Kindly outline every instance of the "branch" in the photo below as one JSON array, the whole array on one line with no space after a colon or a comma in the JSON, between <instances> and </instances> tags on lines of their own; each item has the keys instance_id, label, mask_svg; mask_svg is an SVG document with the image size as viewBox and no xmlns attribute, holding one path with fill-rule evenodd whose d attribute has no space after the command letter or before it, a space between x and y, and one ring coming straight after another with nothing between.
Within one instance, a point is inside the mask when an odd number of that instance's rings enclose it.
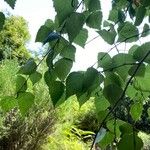
<instances>
[{"instance_id":1,"label":"branch","mask_svg":"<svg viewBox=\"0 0 150 150\"><path fill-rule=\"evenodd\" d=\"M150 31L150 29L146 30L145 31L138 34L136 34L132 36L128 37L122 41L118 43L114 44L116 45L114 46L108 50L106 54L104 55L103 56L103 57L94 63L91 67L94 67L99 61L104 59L106 57L107 53L109 53L115 48L117 47L115 46L118 46L124 42L125 42L130 39L137 36L142 35L142 34Z\"/></svg>"},{"instance_id":2,"label":"branch","mask_svg":"<svg viewBox=\"0 0 150 150\"><path fill-rule=\"evenodd\" d=\"M120 97L116 102L115 104L107 114L106 116L101 123L99 127L99 132L100 130L107 119L112 112L117 108L118 104L123 98L125 95L127 89L132 80L140 67L144 61L150 54L150 49L149 51L143 58L139 63L137 67L130 78L129 78L128 82L127 82L125 87ZM92 150L95 143L95 142L98 132L97 132L95 136L92 144L90 150Z\"/></svg>"},{"instance_id":3,"label":"branch","mask_svg":"<svg viewBox=\"0 0 150 150\"><path fill-rule=\"evenodd\" d=\"M113 71L113 70L124 66L133 65L139 65L139 63L123 63L125 64L121 64L117 66L103 70L104 71L99 71L102 73L109 71Z\"/></svg>"}]
</instances>

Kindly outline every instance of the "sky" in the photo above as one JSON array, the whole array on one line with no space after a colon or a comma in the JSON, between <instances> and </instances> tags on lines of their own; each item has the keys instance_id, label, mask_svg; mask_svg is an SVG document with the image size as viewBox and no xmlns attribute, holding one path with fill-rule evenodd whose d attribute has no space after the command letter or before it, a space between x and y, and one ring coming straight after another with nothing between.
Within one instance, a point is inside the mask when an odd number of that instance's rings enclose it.
<instances>
[{"instance_id":1,"label":"sky","mask_svg":"<svg viewBox=\"0 0 150 150\"><path fill-rule=\"evenodd\" d=\"M35 40L36 34L41 25L43 25L45 21L49 18L53 20L54 20L55 14L56 14L54 10L52 0L17 0L15 7L15 9L13 10L3 1L5 0L0 0L0 10L4 11L7 10L13 14L16 15L22 16L27 20L30 34L31 34L31 40L29 44L28 43L28 48L33 51L37 51L37 50L42 48L40 43L35 43ZM112 47L105 42L99 37L85 46L85 47L83 50L81 47L77 46L76 58L76 62L74 63L73 70L85 70L89 67L93 65L96 61L98 52L107 51ZM103 13L103 17L106 21L110 8L111 10L111 1L109 0L101 0L102 9ZM97 35L96 33L90 30L89 37L88 41ZM119 49L123 49L125 48L125 44L122 44L119 48ZM117 53L116 52L115 48L113 51L113 54Z\"/></svg>"},{"instance_id":2,"label":"sky","mask_svg":"<svg viewBox=\"0 0 150 150\"><path fill-rule=\"evenodd\" d=\"M22 16L26 19L28 23L29 29L31 36L31 40L28 46L29 49L33 51L36 51L37 49L41 49L41 44L33 42L35 41L36 34L41 25L43 25L47 18L48 19L49 18L53 20L55 16L55 12L53 6L52 0L17 0L15 7L15 9L13 10L3 1L5 0L0 0L0 10L7 10L13 14L16 15ZM76 62L74 63L73 70L77 70L82 69L80 70L85 70L89 67L94 63L96 62L97 58L97 53L101 51L106 51L107 48L107 50L111 47L105 43L104 42L101 38L97 38L95 41L90 43L91 44L86 45L84 49L78 46L77 48L76 57ZM105 13L105 16L104 17L108 15L109 10L111 7L111 5L110 0L101 0L103 1L102 5L105 5L101 7L106 9L104 9ZM95 32L91 32L91 30L89 34L90 36L88 40L89 40L96 36ZM107 7L104 6L108 5L107 6Z\"/></svg>"}]
</instances>

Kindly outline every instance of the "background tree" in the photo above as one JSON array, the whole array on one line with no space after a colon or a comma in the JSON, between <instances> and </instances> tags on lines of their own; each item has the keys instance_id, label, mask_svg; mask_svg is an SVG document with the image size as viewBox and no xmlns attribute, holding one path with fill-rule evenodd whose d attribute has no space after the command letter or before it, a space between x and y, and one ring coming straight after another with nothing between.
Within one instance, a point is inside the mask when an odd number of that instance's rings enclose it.
<instances>
[{"instance_id":1,"label":"background tree","mask_svg":"<svg viewBox=\"0 0 150 150\"><path fill-rule=\"evenodd\" d=\"M27 60L27 57L28 59L30 55L26 47L26 43L29 41L30 37L29 31L28 30L28 26L26 21L23 17L17 16L10 16L5 19L5 24L3 26L2 30L0 32L0 58L1 60L5 58L18 58L20 60Z\"/></svg>"}]
</instances>

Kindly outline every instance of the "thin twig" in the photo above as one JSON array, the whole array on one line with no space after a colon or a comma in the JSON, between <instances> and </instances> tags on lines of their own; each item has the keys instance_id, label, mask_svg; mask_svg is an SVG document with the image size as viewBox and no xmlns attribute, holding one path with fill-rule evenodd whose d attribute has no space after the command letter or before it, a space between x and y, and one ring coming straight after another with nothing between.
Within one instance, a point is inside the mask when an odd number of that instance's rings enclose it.
<instances>
[{"instance_id":1,"label":"thin twig","mask_svg":"<svg viewBox=\"0 0 150 150\"><path fill-rule=\"evenodd\" d=\"M103 73L109 71L113 71L115 69L125 66L135 65L139 65L139 63L124 63L122 64L121 64L117 66L103 70L104 71L100 71L100 73Z\"/></svg>"},{"instance_id":2,"label":"thin twig","mask_svg":"<svg viewBox=\"0 0 150 150\"><path fill-rule=\"evenodd\" d=\"M130 39L134 37L138 36L149 31L150 31L150 29L146 30L145 31L134 35L127 38L120 42L115 44L115 46L113 46L113 47L109 49L105 55L103 55L103 57L95 62L91 67L94 67L99 61L104 59L106 57L107 53L109 53L115 48L116 48L117 45L118 46L124 42L125 42Z\"/></svg>"}]
</instances>

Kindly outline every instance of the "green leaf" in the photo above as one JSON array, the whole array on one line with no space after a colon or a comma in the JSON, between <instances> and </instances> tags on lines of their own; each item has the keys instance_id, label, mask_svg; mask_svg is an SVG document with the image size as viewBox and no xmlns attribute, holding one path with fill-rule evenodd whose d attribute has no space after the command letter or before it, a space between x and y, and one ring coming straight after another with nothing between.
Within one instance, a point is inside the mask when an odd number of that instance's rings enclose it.
<instances>
[{"instance_id":1,"label":"green leaf","mask_svg":"<svg viewBox=\"0 0 150 150\"><path fill-rule=\"evenodd\" d=\"M126 134L130 134L133 133L133 129L132 125L126 122L125 122L121 125L120 126L120 130L122 133L122 135Z\"/></svg>"},{"instance_id":2,"label":"green leaf","mask_svg":"<svg viewBox=\"0 0 150 150\"><path fill-rule=\"evenodd\" d=\"M100 11L95 11L97 12L92 12L89 16L86 21L86 25L91 28L98 29L102 28L101 27L102 19L102 12Z\"/></svg>"},{"instance_id":3,"label":"green leaf","mask_svg":"<svg viewBox=\"0 0 150 150\"><path fill-rule=\"evenodd\" d=\"M16 90L17 94L19 92L25 92L27 88L27 82L26 78L22 77L24 76L18 75L16 79Z\"/></svg>"},{"instance_id":4,"label":"green leaf","mask_svg":"<svg viewBox=\"0 0 150 150\"><path fill-rule=\"evenodd\" d=\"M25 93L21 93L18 95L17 102L18 100L19 109L23 117L24 116L29 112L29 111L33 105L34 103L34 98L35 98L33 94L28 92L23 92Z\"/></svg>"},{"instance_id":5,"label":"green leaf","mask_svg":"<svg viewBox=\"0 0 150 150\"><path fill-rule=\"evenodd\" d=\"M66 21L66 30L68 34L70 42L74 42L73 41L79 33L81 30L85 21L85 17L84 14L80 13L74 13L76 12L72 13L73 14L69 17L68 18Z\"/></svg>"},{"instance_id":6,"label":"green leaf","mask_svg":"<svg viewBox=\"0 0 150 150\"><path fill-rule=\"evenodd\" d=\"M118 34L119 38L118 36L118 42L124 42L122 41L129 42L134 42L138 40L138 35L139 33L137 28L133 24L129 22L126 22L118 28Z\"/></svg>"},{"instance_id":7,"label":"green leaf","mask_svg":"<svg viewBox=\"0 0 150 150\"><path fill-rule=\"evenodd\" d=\"M19 71L17 72L20 74L30 75L36 71L37 66L35 62L34 63L34 59L30 58L32 59L29 59L25 65L21 67Z\"/></svg>"},{"instance_id":8,"label":"green leaf","mask_svg":"<svg viewBox=\"0 0 150 150\"><path fill-rule=\"evenodd\" d=\"M136 50L139 46L140 45L133 45L129 50L128 54L133 55Z\"/></svg>"},{"instance_id":9,"label":"green leaf","mask_svg":"<svg viewBox=\"0 0 150 150\"><path fill-rule=\"evenodd\" d=\"M4 112L8 112L12 110L13 108L17 107L17 102L15 98L10 96L6 96L5 98L4 96L0 102L0 106Z\"/></svg>"},{"instance_id":10,"label":"green leaf","mask_svg":"<svg viewBox=\"0 0 150 150\"><path fill-rule=\"evenodd\" d=\"M37 33L35 42L42 42L48 37L49 33L53 31L53 27L49 27L48 25L42 25L38 31Z\"/></svg>"},{"instance_id":11,"label":"green leaf","mask_svg":"<svg viewBox=\"0 0 150 150\"><path fill-rule=\"evenodd\" d=\"M135 89L140 90L138 91L150 92L150 66L148 66L150 65L146 66L145 74L144 77L136 77L136 81L134 81L134 85Z\"/></svg>"},{"instance_id":12,"label":"green leaf","mask_svg":"<svg viewBox=\"0 0 150 150\"><path fill-rule=\"evenodd\" d=\"M103 96L103 94L100 95L95 97L94 102L96 108L96 112L97 114L101 111L103 111L107 109L110 105L110 104L107 99Z\"/></svg>"},{"instance_id":13,"label":"green leaf","mask_svg":"<svg viewBox=\"0 0 150 150\"><path fill-rule=\"evenodd\" d=\"M104 137L99 143L98 146L99 144L100 148L105 149L106 147L107 146L112 143L115 137L114 134L110 133L112 132L107 132Z\"/></svg>"},{"instance_id":14,"label":"green leaf","mask_svg":"<svg viewBox=\"0 0 150 150\"><path fill-rule=\"evenodd\" d=\"M3 28L3 26L5 22L5 16L1 11L0 13L0 30L4 29Z\"/></svg>"},{"instance_id":15,"label":"green leaf","mask_svg":"<svg viewBox=\"0 0 150 150\"><path fill-rule=\"evenodd\" d=\"M100 2L99 0L85 0L85 2L87 9L91 12L96 11L101 9Z\"/></svg>"},{"instance_id":16,"label":"green leaf","mask_svg":"<svg viewBox=\"0 0 150 150\"><path fill-rule=\"evenodd\" d=\"M112 26L111 29L107 31L106 29L100 30L102 31L97 31L104 40L105 41L109 44L111 45L114 44L115 39L116 35L116 32L114 28Z\"/></svg>"},{"instance_id":17,"label":"green leaf","mask_svg":"<svg viewBox=\"0 0 150 150\"><path fill-rule=\"evenodd\" d=\"M138 26L142 23L146 13L146 8L142 6L141 6L137 8L136 17L135 23L133 23L137 26Z\"/></svg>"},{"instance_id":18,"label":"green leaf","mask_svg":"<svg viewBox=\"0 0 150 150\"><path fill-rule=\"evenodd\" d=\"M138 68L138 70L137 70L138 65L135 65L133 66L129 69L128 73L129 73L130 76L132 76L134 73L136 71L136 74L134 76L142 76L143 78L144 74L145 74L145 70L146 70L145 65L143 64L140 65L140 67ZM136 70L137 70L137 71Z\"/></svg>"},{"instance_id":19,"label":"green leaf","mask_svg":"<svg viewBox=\"0 0 150 150\"><path fill-rule=\"evenodd\" d=\"M40 81L41 77L42 79L42 74L38 72L34 72L34 73L30 75L30 79L33 85L39 81Z\"/></svg>"},{"instance_id":20,"label":"green leaf","mask_svg":"<svg viewBox=\"0 0 150 150\"><path fill-rule=\"evenodd\" d=\"M129 69L130 69L131 65L123 65L126 64L131 64L135 62L135 61L132 56L133 55L128 54L120 53L116 55L112 58L113 63L113 67L117 67L118 68L114 69L120 76L124 80L127 78Z\"/></svg>"},{"instance_id":21,"label":"green leaf","mask_svg":"<svg viewBox=\"0 0 150 150\"><path fill-rule=\"evenodd\" d=\"M84 75L83 86L83 91L85 92L89 91L87 92L91 92L90 93L100 85L100 82L101 84L103 80L103 76L102 78L100 73L99 75L99 73L96 69L92 68L88 68Z\"/></svg>"},{"instance_id":22,"label":"green leaf","mask_svg":"<svg viewBox=\"0 0 150 150\"><path fill-rule=\"evenodd\" d=\"M83 48L84 48L85 45L88 37L88 30L83 28L79 33L74 40L74 44L75 43Z\"/></svg>"},{"instance_id":23,"label":"green leaf","mask_svg":"<svg viewBox=\"0 0 150 150\"><path fill-rule=\"evenodd\" d=\"M124 124L124 121L118 119L115 121L116 120L111 120L107 121L106 125L108 130L115 135L117 135L115 136L119 138L121 134L120 127L120 126Z\"/></svg>"},{"instance_id":24,"label":"green leaf","mask_svg":"<svg viewBox=\"0 0 150 150\"><path fill-rule=\"evenodd\" d=\"M111 58L109 54L104 52L100 52L99 54L98 52L98 67L102 67L103 69L107 69L111 68L112 63Z\"/></svg>"},{"instance_id":25,"label":"green leaf","mask_svg":"<svg viewBox=\"0 0 150 150\"><path fill-rule=\"evenodd\" d=\"M136 135L130 134L127 134L123 135L123 136L119 142L117 146L118 150L128 150L126 149L131 150L141 150L143 146L143 143L141 139L135 134Z\"/></svg>"},{"instance_id":26,"label":"green leaf","mask_svg":"<svg viewBox=\"0 0 150 150\"><path fill-rule=\"evenodd\" d=\"M138 61L140 62L146 55L150 50L150 42L146 42L148 43L145 43L137 48L135 52L133 53L133 57ZM150 63L150 55L143 61L149 63Z\"/></svg>"},{"instance_id":27,"label":"green leaf","mask_svg":"<svg viewBox=\"0 0 150 150\"><path fill-rule=\"evenodd\" d=\"M51 49L49 50L52 52L48 53L51 55L47 57L49 57L47 61L47 65L49 66L49 62L48 64L49 60L50 62L54 60L54 57L55 59L57 55L60 54L63 49L69 45L71 44L64 38L62 37L60 38L59 39L59 43L58 41L54 41L50 42Z\"/></svg>"},{"instance_id":28,"label":"green leaf","mask_svg":"<svg viewBox=\"0 0 150 150\"><path fill-rule=\"evenodd\" d=\"M120 76L115 73L111 72L108 72L106 75L106 76L104 80L104 86L106 86L110 84L115 84L119 86L120 87L124 86L123 85L123 81Z\"/></svg>"},{"instance_id":29,"label":"green leaf","mask_svg":"<svg viewBox=\"0 0 150 150\"><path fill-rule=\"evenodd\" d=\"M69 18L69 15L71 15L75 9L78 4L78 0L76 0L74 1L74 5L73 7L71 3L73 2L70 0L62 0L64 1L57 0L53 0L54 7L56 12L57 12L57 16L59 23L60 26L68 16Z\"/></svg>"},{"instance_id":30,"label":"green leaf","mask_svg":"<svg viewBox=\"0 0 150 150\"><path fill-rule=\"evenodd\" d=\"M69 46L64 47L61 52L60 55L65 58L69 59L73 61L75 61L75 59L76 47L72 45L67 45Z\"/></svg>"},{"instance_id":31,"label":"green leaf","mask_svg":"<svg viewBox=\"0 0 150 150\"><path fill-rule=\"evenodd\" d=\"M127 2L129 1L125 0L115 0L113 6L115 9L121 9L127 7Z\"/></svg>"},{"instance_id":32,"label":"green leaf","mask_svg":"<svg viewBox=\"0 0 150 150\"><path fill-rule=\"evenodd\" d=\"M49 28L53 30L54 28L54 22L50 19L48 19L46 20L44 25Z\"/></svg>"},{"instance_id":33,"label":"green leaf","mask_svg":"<svg viewBox=\"0 0 150 150\"><path fill-rule=\"evenodd\" d=\"M150 28L148 24L144 24L144 25L141 37L145 37L149 35L150 33Z\"/></svg>"},{"instance_id":34,"label":"green leaf","mask_svg":"<svg viewBox=\"0 0 150 150\"><path fill-rule=\"evenodd\" d=\"M62 96L64 92L65 87L63 83L59 81L54 81L54 83L53 81L49 87L49 91L51 98L52 101L54 106L55 106Z\"/></svg>"},{"instance_id":35,"label":"green leaf","mask_svg":"<svg viewBox=\"0 0 150 150\"><path fill-rule=\"evenodd\" d=\"M132 85L128 86L126 93L129 98L130 96L130 99L132 99L136 97L138 93L138 91L133 87L135 86L130 86Z\"/></svg>"},{"instance_id":36,"label":"green leaf","mask_svg":"<svg viewBox=\"0 0 150 150\"><path fill-rule=\"evenodd\" d=\"M71 96L77 94L75 95L80 95L82 92L83 87L84 73L82 72L73 72L71 73L70 73L66 80L66 98L70 97Z\"/></svg>"},{"instance_id":37,"label":"green leaf","mask_svg":"<svg viewBox=\"0 0 150 150\"><path fill-rule=\"evenodd\" d=\"M63 58L59 60L54 64L54 70L57 76L60 80L64 81L65 77L66 78L70 71L72 67L73 63L73 61L69 59Z\"/></svg>"},{"instance_id":38,"label":"green leaf","mask_svg":"<svg viewBox=\"0 0 150 150\"><path fill-rule=\"evenodd\" d=\"M118 22L118 10L116 9L112 9L111 11L110 9L109 16L108 20L109 20L115 23Z\"/></svg>"},{"instance_id":39,"label":"green leaf","mask_svg":"<svg viewBox=\"0 0 150 150\"><path fill-rule=\"evenodd\" d=\"M13 10L15 6L16 0L5 0L4 1L8 3L6 4L10 4L9 5Z\"/></svg>"},{"instance_id":40,"label":"green leaf","mask_svg":"<svg viewBox=\"0 0 150 150\"><path fill-rule=\"evenodd\" d=\"M142 114L143 106L141 103L135 103L131 106L130 111L130 113L132 117L135 121L139 120Z\"/></svg>"},{"instance_id":41,"label":"green leaf","mask_svg":"<svg viewBox=\"0 0 150 150\"><path fill-rule=\"evenodd\" d=\"M118 85L114 84L110 84L105 87L104 88L103 93L105 97L110 103L111 105L115 105L115 104L119 99L123 92L122 87L121 89Z\"/></svg>"},{"instance_id":42,"label":"green leaf","mask_svg":"<svg viewBox=\"0 0 150 150\"><path fill-rule=\"evenodd\" d=\"M57 77L54 71L55 70L51 70L51 69L47 71L44 73L44 79L47 85L50 86L51 86L51 82L52 84L56 79Z\"/></svg>"}]
</instances>

